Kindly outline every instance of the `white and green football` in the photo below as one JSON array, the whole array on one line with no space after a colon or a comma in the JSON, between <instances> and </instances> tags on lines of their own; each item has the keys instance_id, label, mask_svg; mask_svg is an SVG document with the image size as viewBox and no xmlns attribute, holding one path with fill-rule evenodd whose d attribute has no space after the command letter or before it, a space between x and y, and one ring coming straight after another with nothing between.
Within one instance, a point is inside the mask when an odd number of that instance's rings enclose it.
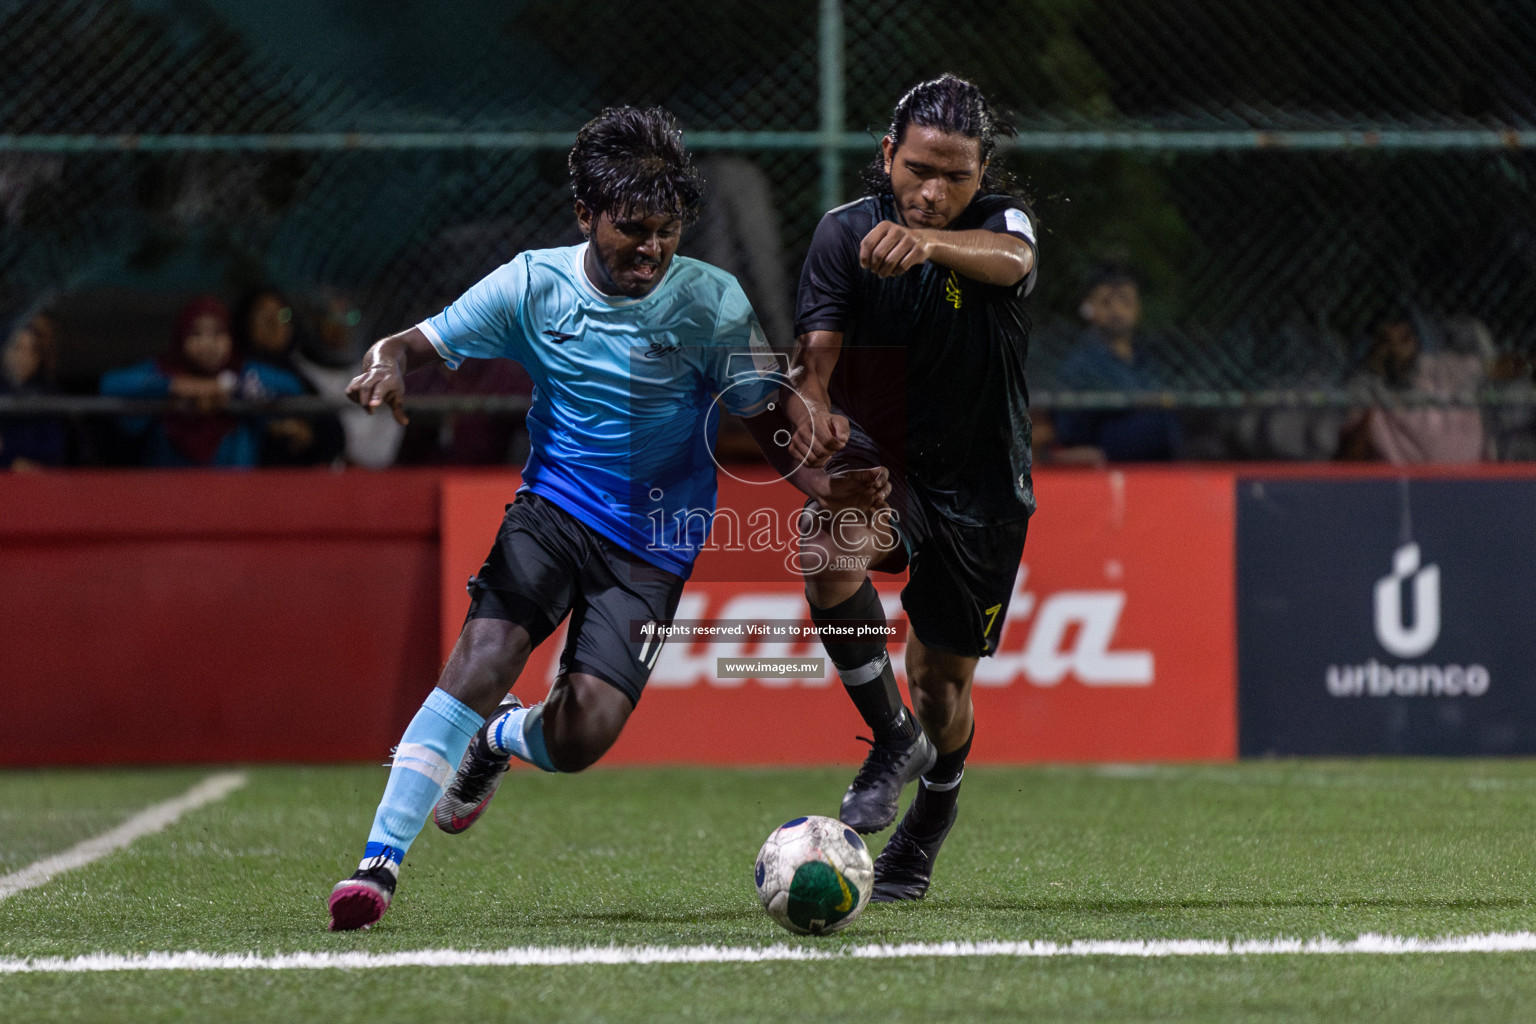
<instances>
[{"instance_id":1,"label":"white and green football","mask_svg":"<svg viewBox=\"0 0 1536 1024\"><path fill-rule=\"evenodd\" d=\"M808 815L790 820L769 835L758 856L754 872L759 898L770 916L783 927L798 934L829 934L846 926L861 913L869 900L873 882L873 863L870 853L859 835L835 818Z\"/></svg>"}]
</instances>

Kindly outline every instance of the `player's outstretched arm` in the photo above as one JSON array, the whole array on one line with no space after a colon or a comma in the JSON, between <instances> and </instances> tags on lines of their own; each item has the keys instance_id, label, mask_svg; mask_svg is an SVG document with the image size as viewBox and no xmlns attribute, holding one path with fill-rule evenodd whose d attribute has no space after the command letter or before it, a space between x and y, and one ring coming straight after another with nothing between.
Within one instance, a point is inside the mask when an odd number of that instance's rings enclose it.
<instances>
[{"instance_id":1,"label":"player's outstretched arm","mask_svg":"<svg viewBox=\"0 0 1536 1024\"><path fill-rule=\"evenodd\" d=\"M835 331L812 331L798 337L791 364L789 389L793 394L786 395L785 410L792 424L792 435L787 449L796 462L815 468L822 467L831 454L845 446L850 435L847 418L833 412L827 390L831 375L840 354L843 334Z\"/></svg>"},{"instance_id":2,"label":"player's outstretched arm","mask_svg":"<svg viewBox=\"0 0 1536 1024\"><path fill-rule=\"evenodd\" d=\"M969 278L991 285L1010 286L1021 282L1034 267L1034 249L1029 243L1014 235L982 229L955 231L913 228L890 221L880 221L863 239L860 246L860 265L882 277L898 276L923 263L930 261L957 271Z\"/></svg>"},{"instance_id":3,"label":"player's outstretched arm","mask_svg":"<svg viewBox=\"0 0 1536 1024\"><path fill-rule=\"evenodd\" d=\"M405 426L409 421L403 407L404 391L404 376L409 366L418 366L441 360L441 356L422 332L414 327L378 341L366 353L363 372L353 379L346 389L347 396L371 414L382 404L387 405L396 421Z\"/></svg>"}]
</instances>

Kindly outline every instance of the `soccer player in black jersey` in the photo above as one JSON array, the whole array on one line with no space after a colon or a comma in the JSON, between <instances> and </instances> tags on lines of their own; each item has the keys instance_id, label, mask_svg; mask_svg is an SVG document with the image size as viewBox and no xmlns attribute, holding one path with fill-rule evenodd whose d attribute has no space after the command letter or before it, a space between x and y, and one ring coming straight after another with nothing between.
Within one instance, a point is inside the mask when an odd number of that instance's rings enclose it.
<instances>
[{"instance_id":1,"label":"soccer player in black jersey","mask_svg":"<svg viewBox=\"0 0 1536 1024\"><path fill-rule=\"evenodd\" d=\"M816 624L886 622L867 570L910 573L901 597L910 623L905 657L913 710L903 706L883 640L841 635L823 642L850 696L874 734L872 750L843 798L839 817L860 832L880 832L895 820L902 786L920 776L918 793L876 863L875 901L918 899L927 893L933 861L955 820L958 789L975 730L970 688L978 659L996 650L1034 506L1025 366L1029 323L1022 303L1035 278L1035 237L1031 212L990 163L1000 126L976 85L949 75L915 86L900 99L869 180L869 196L826 213L816 232L800 278L793 377L802 401L784 403L795 426L788 454L832 475L879 465L889 468L889 508L873 513L813 499L801 553L811 617Z\"/></svg>"}]
</instances>

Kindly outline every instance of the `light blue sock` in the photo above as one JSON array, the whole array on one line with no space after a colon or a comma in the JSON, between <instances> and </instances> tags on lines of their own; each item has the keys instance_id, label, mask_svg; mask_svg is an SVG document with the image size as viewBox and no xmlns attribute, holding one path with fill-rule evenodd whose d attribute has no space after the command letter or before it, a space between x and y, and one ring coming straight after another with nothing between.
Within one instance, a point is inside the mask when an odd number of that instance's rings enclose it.
<instances>
[{"instance_id":1,"label":"light blue sock","mask_svg":"<svg viewBox=\"0 0 1536 1024\"><path fill-rule=\"evenodd\" d=\"M548 755L542 724L543 708L540 704L525 708L516 708L491 719L487 727L487 743L494 752L505 755L509 754L546 772L557 772Z\"/></svg>"},{"instance_id":2,"label":"light blue sock","mask_svg":"<svg viewBox=\"0 0 1536 1024\"><path fill-rule=\"evenodd\" d=\"M391 771L368 838L364 867L370 866L380 857L393 861L392 868L397 872L399 863L422 828L428 816L454 775L471 739L483 723L484 718L440 688L435 688L408 726L394 754Z\"/></svg>"}]
</instances>

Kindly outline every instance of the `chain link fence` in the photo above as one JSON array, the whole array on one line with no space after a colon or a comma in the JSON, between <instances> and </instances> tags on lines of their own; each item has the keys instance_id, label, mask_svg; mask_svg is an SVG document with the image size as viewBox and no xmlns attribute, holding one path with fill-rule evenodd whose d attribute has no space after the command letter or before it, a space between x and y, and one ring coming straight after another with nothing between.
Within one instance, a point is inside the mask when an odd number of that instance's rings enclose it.
<instances>
[{"instance_id":1,"label":"chain link fence","mask_svg":"<svg viewBox=\"0 0 1536 1024\"><path fill-rule=\"evenodd\" d=\"M52 299L68 329L77 297L237 291L270 282L300 299L340 293L360 312L356 344L429 315L517 250L575 240L563 159L577 127L607 103L664 103L680 117L713 185L708 216L684 247L739 274L777 342L787 343L798 263L826 205L853 197L897 97L913 83L948 70L975 80L1022 133L1001 155L1040 215L1042 264L1030 374L1037 396L1055 405L1152 402L1182 407L1343 406L1373 318L1389 307L1408 312L1429 348L1473 345L1528 387L1536 336L1536 5L1515 0L1417 0L1396 4L1326 4L1300 0L951 0L941 8L908 0L719 4L707 0L482 2L407 0L0 0L0 310L18 312ZM1155 397L1064 393L1055 370L1082 330L1077 311L1087 273L1106 256L1130 261L1143 277L1149 342L1166 386ZM102 368L153 352L169 323L105 332L111 313L75 318L60 364L66 390L89 391ZM1473 396L1490 405L1528 400L1508 389Z\"/></svg>"}]
</instances>

